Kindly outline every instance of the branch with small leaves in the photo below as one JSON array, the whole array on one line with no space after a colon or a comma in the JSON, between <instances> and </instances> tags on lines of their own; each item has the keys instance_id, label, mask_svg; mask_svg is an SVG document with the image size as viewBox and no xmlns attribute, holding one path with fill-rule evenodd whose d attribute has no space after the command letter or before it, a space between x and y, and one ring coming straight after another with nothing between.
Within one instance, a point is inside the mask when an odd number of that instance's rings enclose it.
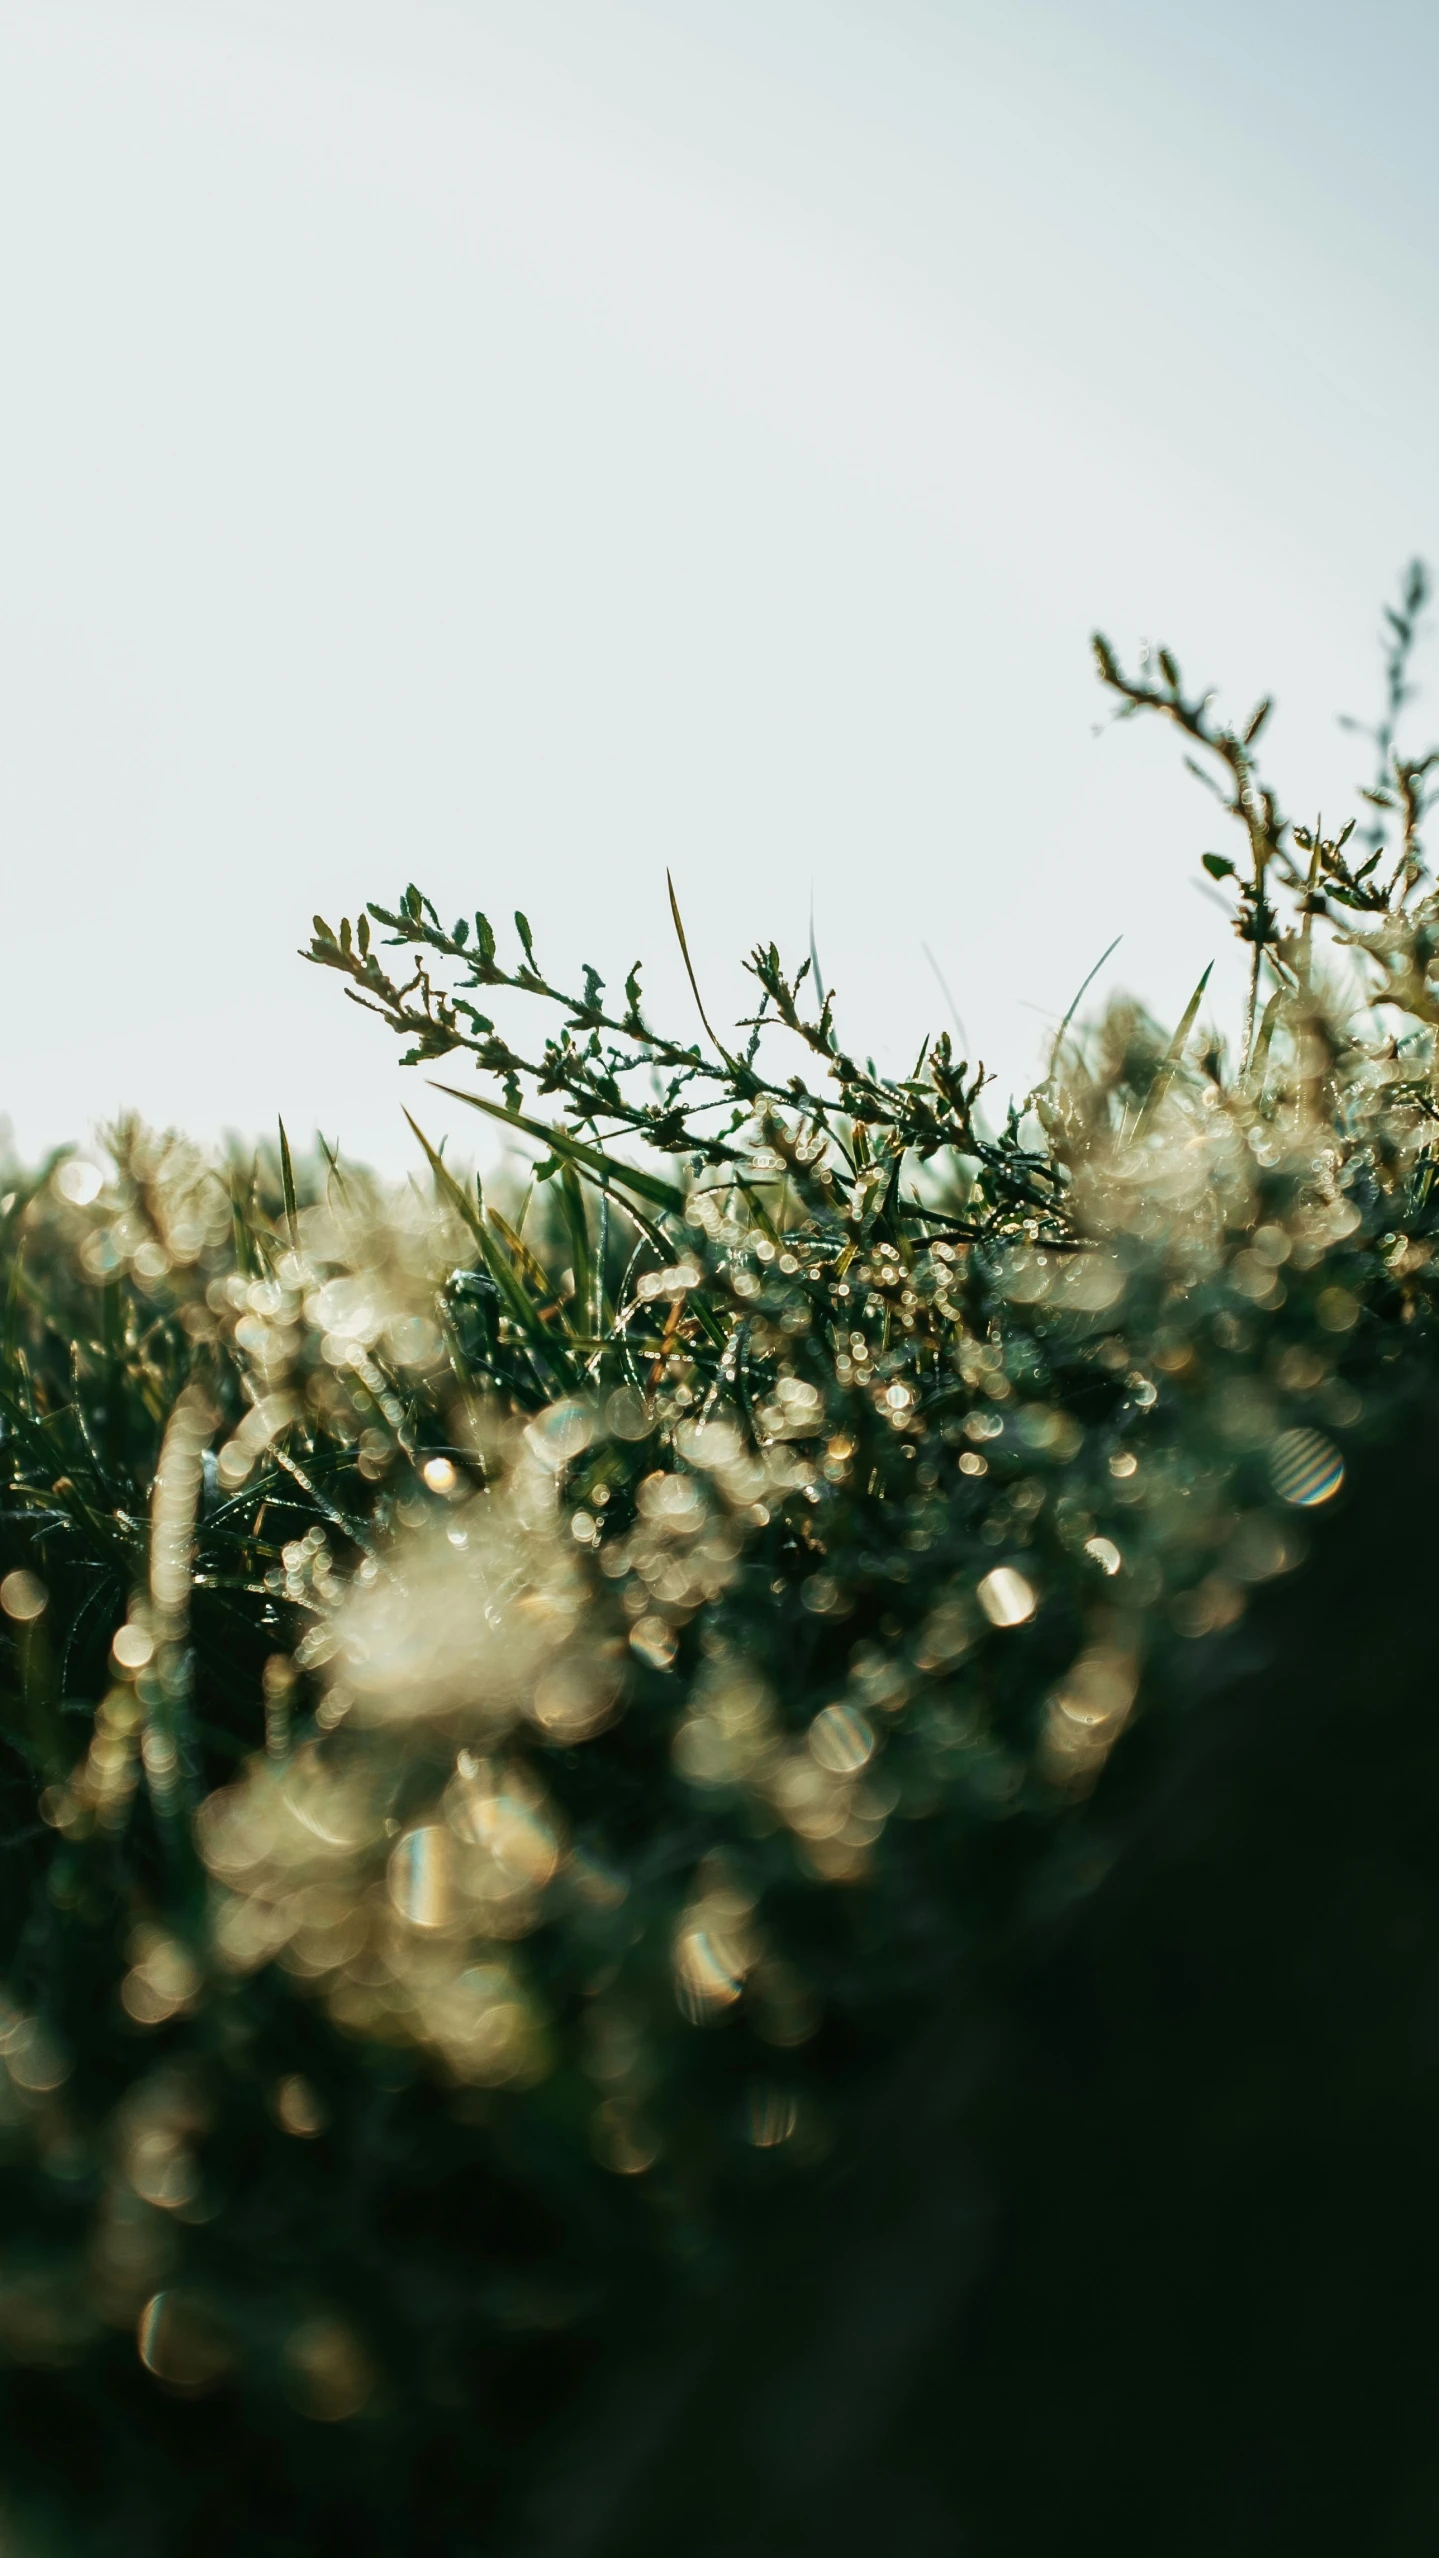
<instances>
[{"instance_id":1,"label":"branch with small leaves","mask_svg":"<svg viewBox=\"0 0 1439 2558\"><path fill-rule=\"evenodd\" d=\"M737 1026L748 1038L730 1048L718 1039L705 1016L673 890L670 902L685 964L714 1053L655 1031L641 1011L638 964L626 980L623 1012L604 1006L604 978L587 965L582 995L558 987L538 968L529 921L514 917L523 959L514 970L500 964L493 927L482 912L446 931L432 902L411 885L394 910L375 905L335 931L319 916L306 957L347 977L347 994L410 1042L403 1063L420 1064L462 1051L503 1088L503 1107L470 1093L457 1095L520 1130L559 1145L585 1179L624 1179L599 1142L628 1138L701 1167L746 1170L758 1149L779 1154L812 1218L834 1218L848 1187L847 1219L858 1230L934 1219L934 1211L901 1194L898 1169L908 1155L927 1165L946 1158L963 1194L964 1212L945 1221L972 1238L1001 1233L1022 1222L1064 1238L1063 1177L1045 1154L1024 1145L1014 1117L996 1140L979 1127L975 1108L987 1077L955 1056L948 1035L924 1045L913 1076L894 1081L859 1063L839 1044L830 993L814 1012L803 1003L809 960L790 978L774 944L756 946L744 964L760 990L760 1007ZM563 1018L535 1055L521 1053L471 998L496 989L553 1004ZM826 1070L827 1090L798 1073L778 1077L760 1065L760 1042L774 1029L792 1034ZM371 918L417 956L411 974L400 983L382 966L371 937ZM527 1084L539 1098L562 1098L568 1131L528 1123L522 1105ZM436 983L436 960L458 975L458 986Z\"/></svg>"},{"instance_id":2,"label":"branch with small leaves","mask_svg":"<svg viewBox=\"0 0 1439 2558\"><path fill-rule=\"evenodd\" d=\"M1305 881L1285 846L1286 826L1273 792L1261 778L1254 750L1273 705L1268 697L1259 703L1242 731L1217 721L1211 714L1212 693L1186 696L1177 662L1166 648L1153 654L1158 679L1127 676L1107 639L1096 633L1092 644L1102 683L1118 697L1120 720L1148 710L1169 720L1201 751L1207 762L1187 753L1185 766L1219 799L1227 814L1244 829L1250 862L1246 876L1226 855L1206 854L1203 862L1212 879L1236 881L1238 902L1233 929L1254 950L1243 1043L1246 1060L1253 1050L1261 972L1266 951L1273 952L1280 939L1278 917L1268 894L1269 873L1277 868L1286 886L1304 888Z\"/></svg>"},{"instance_id":3,"label":"branch with small leaves","mask_svg":"<svg viewBox=\"0 0 1439 2558\"><path fill-rule=\"evenodd\" d=\"M1262 969L1269 964L1278 1000L1309 996L1314 921L1341 912L1372 920L1368 929L1340 932L1337 940L1370 956L1381 973L1370 1002L1396 1005L1427 1023L1439 1017L1428 981L1433 949L1432 899L1411 910L1408 902L1425 875L1420 829L1438 794L1439 748L1416 757L1398 753L1400 716L1415 691L1408 672L1430 583L1421 562L1406 569L1397 606L1385 608L1384 711L1371 728L1351 720L1342 723L1372 740L1379 761L1375 781L1360 794L1377 816L1362 838L1367 857L1353 865L1345 852L1355 832L1354 819L1329 836L1321 823L1289 826L1259 771L1254 749L1273 705L1262 700L1241 731L1214 718L1211 695L1186 695L1177 663L1165 648L1144 659L1158 674L1126 675L1108 641L1096 634L1094 650L1102 682L1118 697L1117 718L1150 711L1174 723L1207 760L1188 754L1185 762L1245 831L1248 859L1244 870L1225 854L1205 852L1202 865L1213 881L1235 883L1234 930L1253 950L1244 1035L1246 1065L1268 1048L1258 1017ZM1297 928L1282 925L1270 889L1276 879L1295 901ZM1392 819L1397 820L1398 852L1392 872L1379 876Z\"/></svg>"}]
</instances>

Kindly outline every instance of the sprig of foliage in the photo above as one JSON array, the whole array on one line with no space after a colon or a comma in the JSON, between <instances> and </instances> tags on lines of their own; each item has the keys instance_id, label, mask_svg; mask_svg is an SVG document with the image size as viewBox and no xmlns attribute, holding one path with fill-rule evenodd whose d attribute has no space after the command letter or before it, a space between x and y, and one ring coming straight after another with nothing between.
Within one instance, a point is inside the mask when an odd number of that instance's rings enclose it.
<instances>
[{"instance_id":1,"label":"sprig of foliage","mask_svg":"<svg viewBox=\"0 0 1439 2558\"><path fill-rule=\"evenodd\" d=\"M1430 586L1425 568L1415 561L1405 573L1398 605L1386 608L1385 705L1378 724L1362 731L1375 746L1379 771L1363 796L1381 819L1367 835L1368 855L1354 870L1344 855L1357 821L1326 838L1321 825L1289 825L1254 753L1273 704L1263 699L1241 730L1214 717L1212 693L1187 694L1173 654L1161 648L1134 677L1126 674L1108 640L1096 634L1094 649L1101 680L1118 699L1120 719L1149 711L1171 722L1202 751L1185 759L1188 769L1213 792L1247 838L1247 869L1220 852L1205 853L1202 864L1212 880L1235 882L1234 930L1253 952L1244 1039L1246 1061L1253 1051L1258 1028L1259 995L1266 964L1281 999L1307 986L1313 920L1340 911L1387 919L1387 931L1345 937L1378 961L1387 981L1373 992L1373 1001L1397 1004L1430 1022L1427 945L1434 909L1432 897L1411 926L1403 921L1411 897L1426 875L1420 830L1435 795L1429 780L1439 762L1439 749L1412 758L1398 752L1400 714L1412 695L1409 668ZM1377 876L1387 838L1383 820L1399 818L1399 857L1387 880ZM1284 930L1270 892L1271 879L1291 894L1295 923Z\"/></svg>"},{"instance_id":2,"label":"sprig of foliage","mask_svg":"<svg viewBox=\"0 0 1439 2558\"><path fill-rule=\"evenodd\" d=\"M983 1135L974 1116L985 1073L956 1058L948 1033L925 1042L913 1076L895 1081L857 1063L836 1035L833 994L806 1010L804 991L812 962L787 975L775 945L755 947L745 964L760 990L760 1009L737 1026L750 1036L727 1047L709 1033L715 1055L652 1030L641 1013L638 963L627 978L623 1014L602 1008L603 978L589 965L580 996L557 988L538 972L528 923L516 914L523 964L511 973L498 963L494 930L483 913L445 933L433 905L412 885L394 910L372 905L354 927L344 918L337 933L318 916L308 957L350 979L346 992L411 1042L405 1064L466 1051L505 1091L505 1110L468 1091L458 1097L521 1126L521 1085L563 1099L570 1128L540 1131L577 1169L634 1191L638 1178L606 1157L598 1141L624 1135L712 1170L777 1155L808 1205L834 1222L836 1208L853 1241L885 1217L893 1233L935 1219L918 1200L902 1196L890 1175L907 1153L926 1163L943 1154L960 1175L963 1209L955 1213L966 1234L999 1233L1038 1217L1059 1240L1064 1219L1052 1168L1043 1152L1024 1147L1014 1113L998 1141ZM436 985L432 959L449 963L464 989L504 989L555 1005L564 1018L534 1057L517 1052L465 993ZM763 1033L788 1031L825 1070L821 1086L797 1072L777 1079L760 1062ZM427 953L402 984L385 972L371 943L370 918L389 929L390 943ZM639 1178L638 1195L671 1207L677 1194ZM671 890L675 926L693 986L688 949Z\"/></svg>"}]
</instances>

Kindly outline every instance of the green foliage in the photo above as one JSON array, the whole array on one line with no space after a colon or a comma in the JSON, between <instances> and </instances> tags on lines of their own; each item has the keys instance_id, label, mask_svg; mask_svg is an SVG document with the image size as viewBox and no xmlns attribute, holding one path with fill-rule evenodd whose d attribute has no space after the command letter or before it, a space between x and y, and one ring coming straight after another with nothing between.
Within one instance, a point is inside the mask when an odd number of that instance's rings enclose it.
<instances>
[{"instance_id":1,"label":"green foliage","mask_svg":"<svg viewBox=\"0 0 1439 2558\"><path fill-rule=\"evenodd\" d=\"M406 1041L406 1063L471 1060L495 1091L461 1093L542 1156L524 1198L462 1178L413 1120L424 1177L393 1196L337 1161L209 1164L177 1141L119 1129L104 1170L66 1156L16 1184L4 1208L0 1965L4 1978L0 2311L16 2545L119 2551L380 2548L419 2528L435 2551L478 2549L613 2367L689 2304L698 2319L787 2215L853 2168L869 2094L962 1979L1083 1911L1113 1855L1104 1808L1139 1736L1158 1792L1185 1730L1195 1660L1224 1662L1265 1584L1302 1574L1313 1525L1433 1368L1436 899L1420 842L1433 757L1401 758L1396 733L1424 585L1412 574L1392 622L1367 848L1286 823L1256 761L1265 709L1230 729L1162 653L1134 677L1096 643L1119 714L1168 718L1215 775L1243 853L1205 858L1254 957L1239 1063L1199 1024L1208 971L1172 1033L1118 1006L991 1133L981 1072L939 1035L898 1080L849 1052L814 968L753 951L756 1011L720 1040L670 894L703 1039L651 1028L631 969L619 1007L548 980L523 915L511 970L483 913L446 929L419 890L316 934L309 954ZM556 1027L518 1047L475 999L542 1007ZM1365 973L1358 1008L1331 984L1327 936Z\"/></svg>"}]
</instances>

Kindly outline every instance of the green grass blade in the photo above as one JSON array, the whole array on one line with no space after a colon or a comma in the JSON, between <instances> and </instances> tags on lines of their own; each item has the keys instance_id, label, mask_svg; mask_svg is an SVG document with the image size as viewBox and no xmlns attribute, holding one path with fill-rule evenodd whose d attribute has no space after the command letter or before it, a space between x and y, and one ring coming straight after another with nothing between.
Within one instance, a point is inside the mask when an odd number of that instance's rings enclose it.
<instances>
[{"instance_id":1,"label":"green grass blade","mask_svg":"<svg viewBox=\"0 0 1439 2558\"><path fill-rule=\"evenodd\" d=\"M427 1159L439 1194L466 1226L484 1253L487 1247L487 1236L477 1203L471 1201L445 1165L439 1153L411 1115L406 1110L404 1115Z\"/></svg>"},{"instance_id":2,"label":"green grass blade","mask_svg":"<svg viewBox=\"0 0 1439 2558\"><path fill-rule=\"evenodd\" d=\"M474 1239L484 1265L499 1290L507 1314L529 1348L553 1374L570 1383L570 1367L559 1342L545 1322L518 1266L525 1261L537 1267L514 1231L491 1211L492 1224L487 1224L476 1203L471 1201L410 1113L404 1114L430 1165L438 1192L462 1221ZM508 1249L502 1249L495 1228Z\"/></svg>"},{"instance_id":3,"label":"green grass blade","mask_svg":"<svg viewBox=\"0 0 1439 2558\"><path fill-rule=\"evenodd\" d=\"M1134 1132L1136 1139L1141 1134L1178 1070L1212 971L1212 960L1203 971L1147 1094Z\"/></svg>"},{"instance_id":4,"label":"green grass blade","mask_svg":"<svg viewBox=\"0 0 1439 2558\"><path fill-rule=\"evenodd\" d=\"M292 1161L283 1119L278 1120L281 1175L285 1214L292 1251L299 1252L298 1211Z\"/></svg>"},{"instance_id":5,"label":"green grass blade","mask_svg":"<svg viewBox=\"0 0 1439 2558\"><path fill-rule=\"evenodd\" d=\"M676 1186L656 1176L616 1162L599 1148L535 1119L509 1110L478 1095L445 1085L433 1087L548 1147L563 1162L568 1162L606 1186L623 1188L668 1214L681 1214L685 1204L685 1194Z\"/></svg>"}]
</instances>

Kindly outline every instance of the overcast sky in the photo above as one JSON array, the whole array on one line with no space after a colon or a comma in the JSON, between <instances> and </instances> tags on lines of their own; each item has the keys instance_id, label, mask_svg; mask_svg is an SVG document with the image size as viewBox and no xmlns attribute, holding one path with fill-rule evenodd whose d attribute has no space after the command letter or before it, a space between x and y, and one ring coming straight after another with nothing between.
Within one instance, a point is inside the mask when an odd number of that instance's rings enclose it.
<instances>
[{"instance_id":1,"label":"overcast sky","mask_svg":"<svg viewBox=\"0 0 1439 2558\"><path fill-rule=\"evenodd\" d=\"M1234 979L1224 921L1194 885L1216 824L1167 743L1129 728L1099 737L1086 634L1162 638L1240 708L1274 686L1273 767L1287 802L1336 812L1354 757L1334 714L1370 705L1377 605L1410 552L1436 552L1439 19L1393 0L1057 0L0 0L0 849L7 893L0 1101L29 1153L126 1104L207 1135L286 1122L396 1167L408 1157L402 1099L437 1133L469 1118L397 1070L395 1045L293 955L315 907L334 918L415 878L449 911L526 909L556 973L592 957L614 982L641 955L656 1009L690 1025L662 884L672 867L711 1013L743 1005L739 958L758 935L802 952L811 914L851 1042L903 1068L943 1004L923 952L935 952L978 1051L1020 1084L1091 962L1122 932L1104 976L1176 1015L1209 957Z\"/></svg>"}]
</instances>

